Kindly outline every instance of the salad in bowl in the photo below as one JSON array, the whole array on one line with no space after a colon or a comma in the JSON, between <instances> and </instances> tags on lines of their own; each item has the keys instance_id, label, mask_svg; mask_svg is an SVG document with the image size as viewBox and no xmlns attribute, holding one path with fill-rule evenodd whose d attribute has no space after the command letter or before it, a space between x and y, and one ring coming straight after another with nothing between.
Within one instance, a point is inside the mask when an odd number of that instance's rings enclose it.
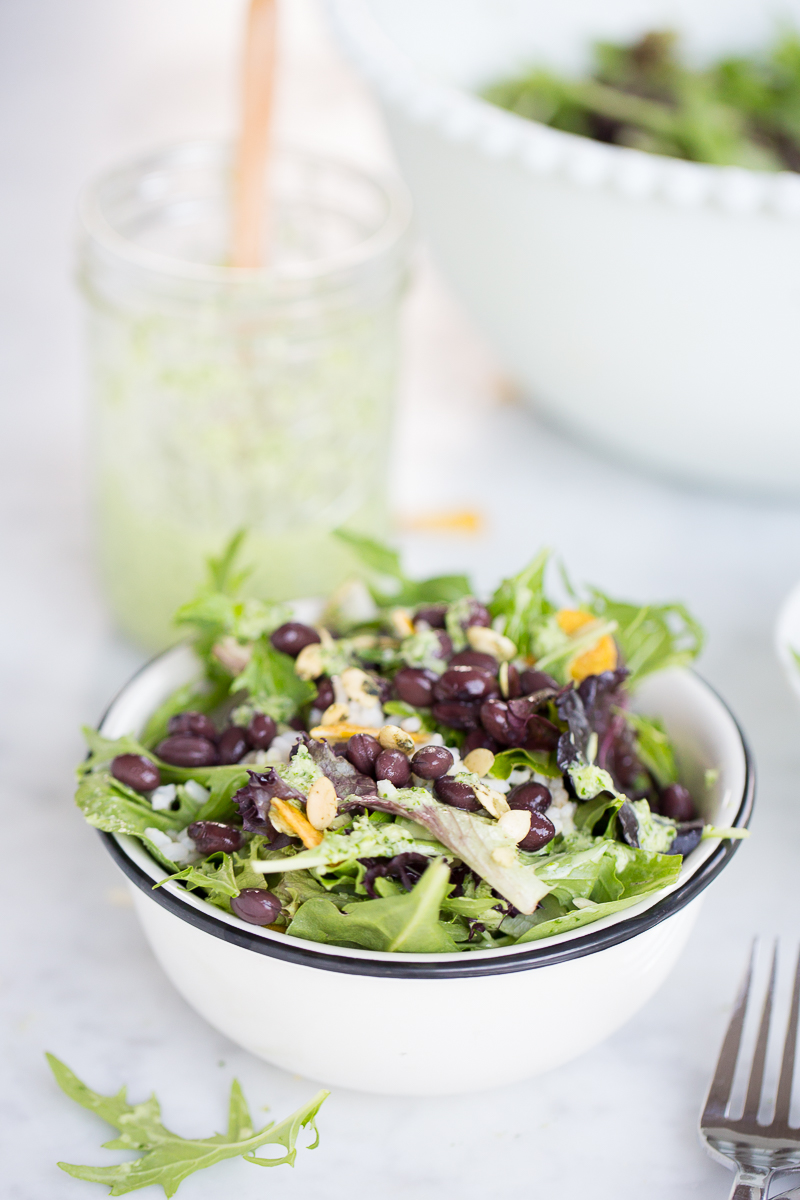
<instances>
[{"instance_id":1,"label":"salad in bowl","mask_svg":"<svg viewBox=\"0 0 800 1200\"><path fill-rule=\"evenodd\" d=\"M141 734L111 739L88 729L89 756L80 766L76 801L88 821L101 830L138 839L171 881L240 921L293 939L376 952L441 955L521 946L567 933L658 895L676 884L683 861L706 840L744 836L744 830L704 824L662 722L632 710L630 697L646 675L691 663L702 646L701 629L682 605L629 605L592 588L578 593L564 580L565 600L556 603L546 588L547 552L480 600L462 575L410 581L393 550L340 530L364 563L364 578L350 581L300 619L296 609L241 594L247 573L236 568L244 537L239 534L210 566L208 583L175 616L179 627L189 633L202 671L153 712Z\"/></svg>"}]
</instances>

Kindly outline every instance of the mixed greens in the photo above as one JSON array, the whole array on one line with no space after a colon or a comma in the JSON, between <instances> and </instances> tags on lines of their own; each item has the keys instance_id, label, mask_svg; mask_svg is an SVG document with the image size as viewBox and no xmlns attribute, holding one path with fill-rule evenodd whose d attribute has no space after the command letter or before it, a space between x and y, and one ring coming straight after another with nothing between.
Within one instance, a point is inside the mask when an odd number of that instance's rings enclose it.
<instances>
[{"instance_id":1,"label":"mixed greens","mask_svg":"<svg viewBox=\"0 0 800 1200\"><path fill-rule=\"evenodd\" d=\"M800 171L800 35L790 29L781 33L768 51L750 56L728 56L704 69L691 69L681 60L677 36L669 31L651 31L631 44L598 43L594 46L593 65L589 78L573 79L539 68L490 86L482 93L487 100L518 115L573 133L658 154L720 165L731 165L771 171Z\"/></svg>"},{"instance_id":2,"label":"mixed greens","mask_svg":"<svg viewBox=\"0 0 800 1200\"><path fill-rule=\"evenodd\" d=\"M701 648L702 632L682 605L627 605L592 588L579 595L563 577L570 600L559 607L544 588L548 557L544 551L482 604L462 575L412 582L392 550L341 531L364 562L366 580L356 578L334 592L313 626L295 621L288 607L241 595L246 573L235 568L243 541L240 534L210 566L208 584L176 614L179 626L190 632L203 672L198 680L179 688L150 718L142 734L110 740L88 729L89 756L79 769L78 805L92 826L139 838L173 880L242 920L298 938L373 951L432 953L476 950L523 944L577 928L653 895L677 881L682 859L705 837L740 836L740 831L705 827L680 779L671 742L659 720L630 711L630 690L650 672L690 663Z\"/></svg>"},{"instance_id":3,"label":"mixed greens","mask_svg":"<svg viewBox=\"0 0 800 1200\"><path fill-rule=\"evenodd\" d=\"M74 1178L111 1185L109 1195L118 1196L152 1185L161 1185L167 1197L173 1196L183 1180L193 1173L229 1158L242 1156L246 1162L262 1166L295 1165L297 1136L308 1125L316 1136L309 1148L316 1148L319 1138L314 1119L329 1093L323 1089L308 1103L279 1123L271 1122L256 1131L238 1080L231 1084L227 1132L200 1139L187 1139L173 1133L162 1124L159 1103L155 1096L134 1106L127 1102L125 1086L113 1096L105 1096L92 1090L55 1056L46 1054L57 1083L65 1094L118 1130L120 1137L104 1144L104 1148L139 1152L141 1157L110 1166L79 1165L60 1162L58 1166ZM255 1151L266 1145L279 1145L287 1152L279 1157L259 1157Z\"/></svg>"}]
</instances>

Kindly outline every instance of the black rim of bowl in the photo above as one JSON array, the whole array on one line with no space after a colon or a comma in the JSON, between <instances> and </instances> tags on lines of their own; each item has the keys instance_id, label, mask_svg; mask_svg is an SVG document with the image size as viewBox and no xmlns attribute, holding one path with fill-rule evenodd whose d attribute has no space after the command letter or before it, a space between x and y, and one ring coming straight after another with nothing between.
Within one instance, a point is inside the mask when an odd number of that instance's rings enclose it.
<instances>
[{"instance_id":1,"label":"black rim of bowl","mask_svg":"<svg viewBox=\"0 0 800 1200\"><path fill-rule=\"evenodd\" d=\"M109 852L125 875L157 904L199 930L244 949L297 965L347 974L408 979L432 979L476 977L514 973L566 962L619 945L659 924L690 904L719 874L738 849L739 840L723 841L687 882L642 913L604 929L587 932L573 940L548 947L546 939L530 948L505 955L490 951L480 958L467 952L459 960L401 961L349 957L346 952L332 955L313 943L276 934L274 938L265 938L232 925L208 911L202 910L162 887L154 888L152 877L131 858L113 834L99 832ZM736 727L745 760L745 778L742 798L733 827L746 828L751 817L755 790L755 764L738 721L718 692L698 676L722 705ZM138 676L162 656L158 655L139 670L118 695ZM101 724L116 701L116 696L102 717Z\"/></svg>"}]
</instances>

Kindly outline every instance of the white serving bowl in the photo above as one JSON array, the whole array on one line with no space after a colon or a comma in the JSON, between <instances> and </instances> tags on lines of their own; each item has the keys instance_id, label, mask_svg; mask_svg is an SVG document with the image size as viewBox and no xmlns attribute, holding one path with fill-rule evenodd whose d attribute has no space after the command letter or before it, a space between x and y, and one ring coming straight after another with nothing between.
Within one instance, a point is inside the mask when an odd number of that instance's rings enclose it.
<instances>
[{"instance_id":1,"label":"white serving bowl","mask_svg":"<svg viewBox=\"0 0 800 1200\"><path fill-rule=\"evenodd\" d=\"M439 955L390 954L318 945L241 922L172 882L153 891L153 883L166 875L135 838L101 835L129 882L138 916L157 959L178 991L210 1024L253 1053L284 1068L327 1083L387 1094L448 1094L493 1087L540 1073L574 1058L615 1031L651 997L672 968L696 920L703 890L727 863L739 843L704 841L686 862L676 886L583 930L517 948ZM707 820L719 826L748 823L755 784L748 752L734 718L709 686L689 671L669 671L647 681L637 695L637 708L662 715L676 745L682 772ZM199 663L190 649L181 645L156 658L133 678L108 709L100 730L111 738L140 730L153 709L177 687L198 675ZM531 1012L547 1013L545 1037L509 1037L509 1030L529 1028ZM709 767L720 772L712 788L705 788L704 773Z\"/></svg>"},{"instance_id":2,"label":"white serving bowl","mask_svg":"<svg viewBox=\"0 0 800 1200\"><path fill-rule=\"evenodd\" d=\"M800 490L800 383L795 359L800 300L793 264L800 259L800 175L701 165L613 146L548 128L487 104L474 93L477 87L537 62L573 72L585 67L590 42L598 38L627 39L653 28L674 27L701 63L726 52L761 49L776 35L776 10L755 0L504 0L328 0L328 8L345 49L373 86L382 104L395 151L435 257L531 403L565 427L636 463L712 485L797 494ZM800 26L800 0L785 0L778 15Z\"/></svg>"}]
</instances>

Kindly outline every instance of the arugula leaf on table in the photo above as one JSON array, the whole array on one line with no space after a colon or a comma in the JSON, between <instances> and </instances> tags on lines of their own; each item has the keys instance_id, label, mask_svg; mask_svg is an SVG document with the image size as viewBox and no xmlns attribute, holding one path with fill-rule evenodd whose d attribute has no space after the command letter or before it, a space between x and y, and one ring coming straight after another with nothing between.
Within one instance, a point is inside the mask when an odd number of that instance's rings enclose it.
<instances>
[{"instance_id":1,"label":"arugula leaf on table","mask_svg":"<svg viewBox=\"0 0 800 1200\"><path fill-rule=\"evenodd\" d=\"M375 900L360 901L344 905L341 911L330 899L310 899L302 904L287 930L288 934L308 940L339 945L353 945L376 951L419 953L455 952L458 947L439 919L440 908L449 887L450 871L444 859L436 859L426 870L411 892Z\"/></svg>"},{"instance_id":2,"label":"arugula leaf on table","mask_svg":"<svg viewBox=\"0 0 800 1200\"><path fill-rule=\"evenodd\" d=\"M201 1139L185 1139L171 1132L161 1122L159 1104L155 1096L137 1105L128 1104L124 1086L115 1096L104 1096L88 1088L70 1069L51 1054L46 1055L58 1084L69 1097L99 1116L119 1131L120 1137L104 1144L106 1149L145 1151L141 1158L106 1167L82 1166L60 1162L58 1166L74 1178L111 1185L110 1195L117 1196L155 1184L161 1185L167 1197L173 1196L183 1180L196 1171L233 1157L243 1156L246 1161L263 1166L294 1165L296 1157L296 1140L302 1128L309 1124L317 1136L309 1148L315 1148L320 1139L314 1120L329 1092L322 1090L307 1104L278 1124L270 1123L256 1132L238 1081L234 1080L231 1088L227 1133ZM275 1159L255 1157L255 1150L267 1144L282 1145L287 1154Z\"/></svg>"},{"instance_id":3,"label":"arugula leaf on table","mask_svg":"<svg viewBox=\"0 0 800 1200\"><path fill-rule=\"evenodd\" d=\"M340 528L333 531L334 536L351 548L367 568L380 579L383 586L371 585L370 590L376 603L381 607L412 606L425 603L450 602L473 593L469 579L462 575L446 575L419 581L411 580L403 571L399 553L386 545L368 537Z\"/></svg>"}]
</instances>

